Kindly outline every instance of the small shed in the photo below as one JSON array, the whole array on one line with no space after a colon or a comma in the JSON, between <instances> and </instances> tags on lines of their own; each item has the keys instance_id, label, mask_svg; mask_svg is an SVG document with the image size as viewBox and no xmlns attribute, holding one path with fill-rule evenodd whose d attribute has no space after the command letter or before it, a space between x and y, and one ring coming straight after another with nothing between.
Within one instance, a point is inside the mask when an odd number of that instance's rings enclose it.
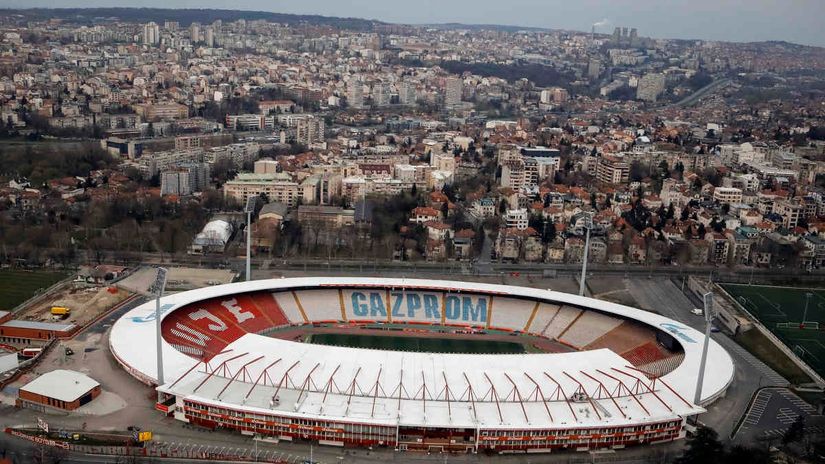
<instances>
[{"instance_id":1,"label":"small shed","mask_svg":"<svg viewBox=\"0 0 825 464\"><path fill-rule=\"evenodd\" d=\"M18 394L17 405L21 407L28 407L41 410L48 408L70 411L78 408L88 403L98 396L101 392L100 383L82 373L68 370L55 370L44 374L20 388Z\"/></svg>"}]
</instances>

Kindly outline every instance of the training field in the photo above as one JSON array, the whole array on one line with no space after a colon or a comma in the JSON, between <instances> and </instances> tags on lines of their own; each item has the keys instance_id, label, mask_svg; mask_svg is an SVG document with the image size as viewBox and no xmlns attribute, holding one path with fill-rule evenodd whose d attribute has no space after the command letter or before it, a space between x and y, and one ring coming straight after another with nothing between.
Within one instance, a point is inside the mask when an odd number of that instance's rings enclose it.
<instances>
[{"instance_id":1,"label":"training field","mask_svg":"<svg viewBox=\"0 0 825 464\"><path fill-rule=\"evenodd\" d=\"M490 340L477 340L449 338L435 338L396 336L385 336L354 334L337 334L324 333L308 335L307 342L315 344L353 347L371 349L402 351L448 353L493 354L518 354L525 353L525 347L519 343Z\"/></svg>"},{"instance_id":2,"label":"training field","mask_svg":"<svg viewBox=\"0 0 825 464\"><path fill-rule=\"evenodd\" d=\"M825 290L731 284L722 284L723 288L743 307L779 338L819 374L825 376ZM804 328L801 327L805 310L806 298L807 293L811 294Z\"/></svg>"},{"instance_id":3,"label":"training field","mask_svg":"<svg viewBox=\"0 0 825 464\"><path fill-rule=\"evenodd\" d=\"M35 295L38 290L44 290L67 276L57 272L34 271L12 270L0 270L0 310L8 311Z\"/></svg>"}]
</instances>

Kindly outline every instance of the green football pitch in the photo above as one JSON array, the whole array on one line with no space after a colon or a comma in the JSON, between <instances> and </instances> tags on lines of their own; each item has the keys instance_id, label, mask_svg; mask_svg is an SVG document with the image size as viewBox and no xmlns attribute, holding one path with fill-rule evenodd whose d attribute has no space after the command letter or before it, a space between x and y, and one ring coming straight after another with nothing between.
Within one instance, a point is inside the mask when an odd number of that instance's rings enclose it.
<instances>
[{"instance_id":1,"label":"green football pitch","mask_svg":"<svg viewBox=\"0 0 825 464\"><path fill-rule=\"evenodd\" d=\"M0 270L0 310L8 311L35 295L39 291L47 288L65 278L66 274L57 272L37 271L15 270Z\"/></svg>"},{"instance_id":2,"label":"green football pitch","mask_svg":"<svg viewBox=\"0 0 825 464\"><path fill-rule=\"evenodd\" d=\"M486 340L479 340L448 338L407 337L397 336L369 335L359 334L313 334L308 337L307 342L317 344L384 350L445 353L496 354L518 354L525 353L525 348L521 343Z\"/></svg>"},{"instance_id":3,"label":"green football pitch","mask_svg":"<svg viewBox=\"0 0 825 464\"><path fill-rule=\"evenodd\" d=\"M819 374L825 376L825 290L734 284L722 284L723 288L744 308L782 341ZM805 312L806 302L808 308Z\"/></svg>"}]
</instances>

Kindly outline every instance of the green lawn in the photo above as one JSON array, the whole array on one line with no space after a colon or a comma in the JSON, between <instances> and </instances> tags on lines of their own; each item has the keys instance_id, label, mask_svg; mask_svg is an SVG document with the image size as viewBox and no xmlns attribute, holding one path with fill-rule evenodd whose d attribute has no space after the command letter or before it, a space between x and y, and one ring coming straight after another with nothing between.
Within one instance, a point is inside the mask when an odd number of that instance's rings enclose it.
<instances>
[{"instance_id":1,"label":"green lawn","mask_svg":"<svg viewBox=\"0 0 825 464\"><path fill-rule=\"evenodd\" d=\"M457 339L453 338L435 338L367 335L359 334L313 334L308 337L307 342L317 344L373 349L420 352L488 354L518 354L525 353L525 348L521 343L486 340Z\"/></svg>"},{"instance_id":2,"label":"green lawn","mask_svg":"<svg viewBox=\"0 0 825 464\"><path fill-rule=\"evenodd\" d=\"M722 284L723 288L742 306L820 375L825 375L825 289L810 289L732 284ZM768 348L763 348L761 343L750 343L749 349L763 352ZM780 368L763 359L780 373L785 374ZM778 356L769 356L773 358L787 358L780 352ZM764 339L764 344L769 344L768 340ZM817 329L814 323L820 324ZM806 303L808 308L805 312ZM803 319L806 324L802 325Z\"/></svg>"},{"instance_id":3,"label":"green lawn","mask_svg":"<svg viewBox=\"0 0 825 464\"><path fill-rule=\"evenodd\" d=\"M35 295L39 291L45 289L66 277L66 274L57 272L12 270L0 270L0 310L8 311Z\"/></svg>"}]
</instances>

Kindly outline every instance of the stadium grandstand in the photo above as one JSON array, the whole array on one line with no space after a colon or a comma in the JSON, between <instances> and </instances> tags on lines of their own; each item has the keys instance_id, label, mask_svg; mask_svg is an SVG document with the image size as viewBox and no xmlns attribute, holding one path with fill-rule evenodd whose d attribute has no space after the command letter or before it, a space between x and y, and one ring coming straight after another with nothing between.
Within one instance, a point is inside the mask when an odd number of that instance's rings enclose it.
<instances>
[{"instance_id":1,"label":"stadium grandstand","mask_svg":"<svg viewBox=\"0 0 825 464\"><path fill-rule=\"evenodd\" d=\"M704 334L656 314L602 301L552 291L497 285L427 280L351 278L302 278L246 282L205 288L163 297L161 326L165 379L158 385L154 346L156 331L154 302L139 306L118 320L111 332L109 348L123 367L141 381L156 386L160 394L158 409L182 421L206 427L232 429L280 440L310 440L333 446L385 446L400 450L495 452L614 449L631 445L675 440L683 437L686 418L703 412L703 407L724 394L733 377L733 364L727 353L712 340L709 347L709 374L705 376L699 403L693 404ZM545 347L525 354L435 353L306 344L303 334L326 333L371 333L382 330L392 334L479 340L492 339Z\"/></svg>"}]
</instances>

